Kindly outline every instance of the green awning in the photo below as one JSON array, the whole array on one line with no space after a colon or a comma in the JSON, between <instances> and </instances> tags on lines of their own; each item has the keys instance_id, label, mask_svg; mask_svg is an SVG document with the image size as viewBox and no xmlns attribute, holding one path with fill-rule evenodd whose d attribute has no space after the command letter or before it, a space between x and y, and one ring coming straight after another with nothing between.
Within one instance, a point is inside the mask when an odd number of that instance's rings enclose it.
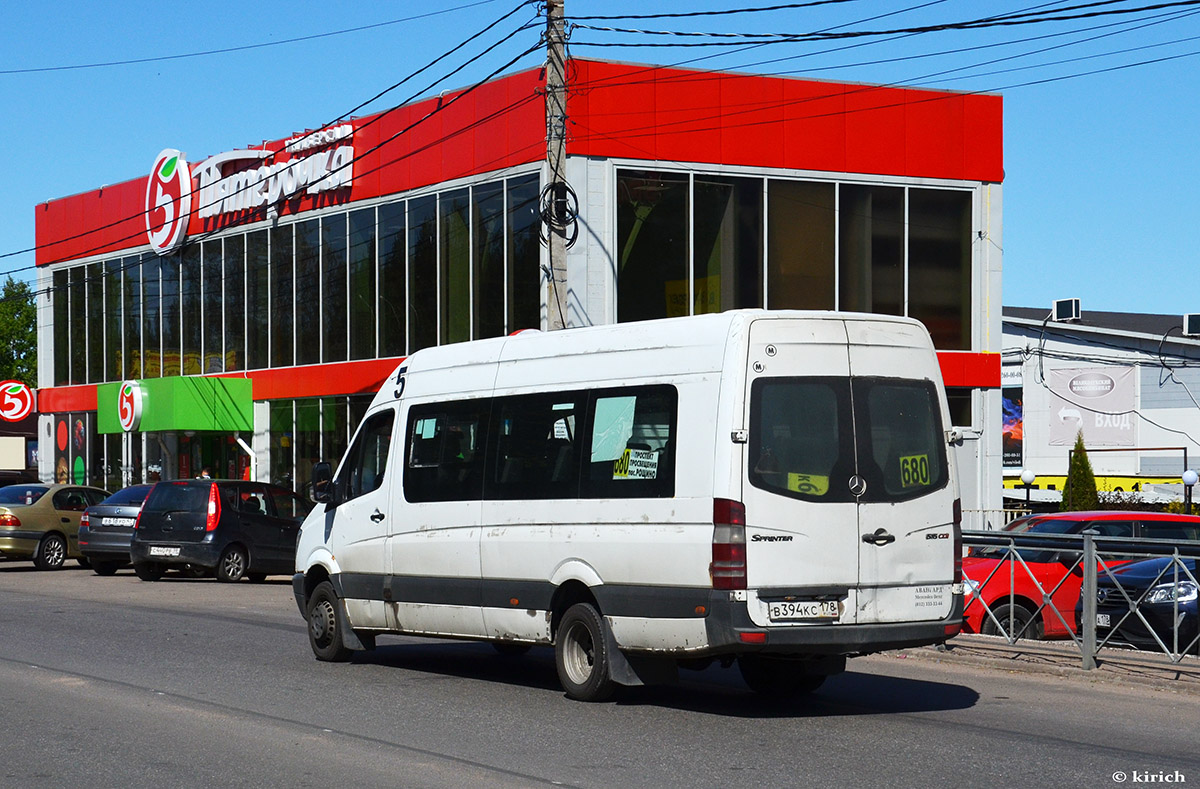
<instances>
[{"instance_id":1,"label":"green awning","mask_svg":"<svg viewBox=\"0 0 1200 789\"><path fill-rule=\"evenodd\" d=\"M244 378L219 378L186 376L137 380L141 398L141 420L134 432L190 431L219 431L224 432L253 431L252 381ZM99 434L124 433L118 413L118 401L124 382L97 385L97 425Z\"/></svg>"}]
</instances>

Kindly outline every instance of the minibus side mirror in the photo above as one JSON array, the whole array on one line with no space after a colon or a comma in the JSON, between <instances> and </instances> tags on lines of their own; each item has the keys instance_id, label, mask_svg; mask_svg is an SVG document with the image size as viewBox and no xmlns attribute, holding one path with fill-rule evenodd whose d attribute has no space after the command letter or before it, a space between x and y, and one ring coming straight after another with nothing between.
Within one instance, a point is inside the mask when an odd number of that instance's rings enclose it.
<instances>
[{"instance_id":1,"label":"minibus side mirror","mask_svg":"<svg viewBox=\"0 0 1200 789\"><path fill-rule=\"evenodd\" d=\"M334 499L334 488L332 478L332 468L329 462L320 462L314 465L312 472L313 500L319 503L332 504Z\"/></svg>"}]
</instances>

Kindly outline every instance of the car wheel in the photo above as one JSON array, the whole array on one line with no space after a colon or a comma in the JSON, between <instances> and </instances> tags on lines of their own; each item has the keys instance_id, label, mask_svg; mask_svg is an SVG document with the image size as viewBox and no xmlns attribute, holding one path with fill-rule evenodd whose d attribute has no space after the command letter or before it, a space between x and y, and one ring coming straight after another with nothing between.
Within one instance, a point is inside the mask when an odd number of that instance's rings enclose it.
<instances>
[{"instance_id":1,"label":"car wheel","mask_svg":"<svg viewBox=\"0 0 1200 789\"><path fill-rule=\"evenodd\" d=\"M240 546L229 546L221 555L216 570L217 579L224 582L236 582L245 577L248 563L245 551Z\"/></svg>"},{"instance_id":2,"label":"car wheel","mask_svg":"<svg viewBox=\"0 0 1200 789\"><path fill-rule=\"evenodd\" d=\"M144 581L158 581L163 577L166 568L162 564L156 563L149 562L145 563L136 563L132 566L138 578Z\"/></svg>"},{"instance_id":3,"label":"car wheel","mask_svg":"<svg viewBox=\"0 0 1200 789\"><path fill-rule=\"evenodd\" d=\"M985 616L981 629L982 634L989 635L1010 636L1014 639L1025 638L1039 641L1043 635L1043 625L1039 617L1035 620L1034 613L1024 606L1017 604L1002 604L993 610L995 622L991 616ZM998 627L996 621L1000 623Z\"/></svg>"},{"instance_id":4,"label":"car wheel","mask_svg":"<svg viewBox=\"0 0 1200 789\"><path fill-rule=\"evenodd\" d=\"M352 652L343 642L341 630L341 607L331 582L325 581L317 585L309 599L307 609L310 644L314 654L318 660L330 662L344 662L350 659Z\"/></svg>"},{"instance_id":5,"label":"car wheel","mask_svg":"<svg viewBox=\"0 0 1200 789\"><path fill-rule=\"evenodd\" d=\"M65 539L61 535L52 533L44 536L38 546L34 555L33 560L36 567L41 570L57 570L62 568L67 554L67 547Z\"/></svg>"},{"instance_id":6,"label":"car wheel","mask_svg":"<svg viewBox=\"0 0 1200 789\"><path fill-rule=\"evenodd\" d=\"M90 563L95 574L102 576L111 576L115 574L120 567L121 563L117 561L111 561L97 560Z\"/></svg>"},{"instance_id":7,"label":"car wheel","mask_svg":"<svg viewBox=\"0 0 1200 789\"><path fill-rule=\"evenodd\" d=\"M616 686L612 678L604 623L597 609L589 603L577 603L567 610L559 625L555 642L555 655L557 672L561 683L568 696L581 701L595 702L605 700L611 696Z\"/></svg>"},{"instance_id":8,"label":"car wheel","mask_svg":"<svg viewBox=\"0 0 1200 789\"><path fill-rule=\"evenodd\" d=\"M759 655L743 655L738 657L738 668L747 686L757 694L778 699L791 699L811 693L820 687L825 681L825 676L807 672L803 661L785 659Z\"/></svg>"}]
</instances>

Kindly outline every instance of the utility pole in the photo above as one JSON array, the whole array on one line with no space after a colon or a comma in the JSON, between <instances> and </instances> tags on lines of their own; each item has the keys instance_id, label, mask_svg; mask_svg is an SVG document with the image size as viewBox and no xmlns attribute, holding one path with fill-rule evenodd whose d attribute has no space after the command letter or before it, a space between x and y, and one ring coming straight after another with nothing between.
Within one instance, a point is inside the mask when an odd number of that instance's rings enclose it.
<instances>
[{"instance_id":1,"label":"utility pole","mask_svg":"<svg viewBox=\"0 0 1200 789\"><path fill-rule=\"evenodd\" d=\"M546 66L546 111L547 147L546 160L549 167L549 184L543 200L543 221L546 221L549 255L549 268L547 286L547 330L558 330L566 327L565 300L567 292L567 271L566 260L568 224L568 194L565 169L566 92L564 0L546 0L547 27L546 32L547 55Z\"/></svg>"}]
</instances>

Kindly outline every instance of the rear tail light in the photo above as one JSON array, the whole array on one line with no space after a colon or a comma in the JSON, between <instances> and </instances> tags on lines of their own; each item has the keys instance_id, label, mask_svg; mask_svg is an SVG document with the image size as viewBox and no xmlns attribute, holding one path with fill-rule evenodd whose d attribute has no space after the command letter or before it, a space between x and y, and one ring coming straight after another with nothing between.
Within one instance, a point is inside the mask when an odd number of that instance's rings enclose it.
<instances>
[{"instance_id":1,"label":"rear tail light","mask_svg":"<svg viewBox=\"0 0 1200 789\"><path fill-rule=\"evenodd\" d=\"M724 499L715 499L713 505L713 516L714 530L710 571L713 588L720 590L743 590L747 588L746 563L745 509L742 503Z\"/></svg>"},{"instance_id":2,"label":"rear tail light","mask_svg":"<svg viewBox=\"0 0 1200 789\"><path fill-rule=\"evenodd\" d=\"M962 573L963 557L962 516L962 507L960 499L955 499L953 506L953 543L954 565L953 584L962 584L963 577Z\"/></svg>"},{"instance_id":3,"label":"rear tail light","mask_svg":"<svg viewBox=\"0 0 1200 789\"><path fill-rule=\"evenodd\" d=\"M205 527L207 532L213 532L217 527L221 510L217 483L212 483L210 488Z\"/></svg>"},{"instance_id":4,"label":"rear tail light","mask_svg":"<svg viewBox=\"0 0 1200 789\"><path fill-rule=\"evenodd\" d=\"M140 519L142 514L142 510L140 508L135 520L135 522L133 527L134 531L138 530L140 526Z\"/></svg>"},{"instance_id":5,"label":"rear tail light","mask_svg":"<svg viewBox=\"0 0 1200 789\"><path fill-rule=\"evenodd\" d=\"M21 522L18 517L10 513L0 514L0 526L13 527L17 527L21 526Z\"/></svg>"},{"instance_id":6,"label":"rear tail light","mask_svg":"<svg viewBox=\"0 0 1200 789\"><path fill-rule=\"evenodd\" d=\"M79 524L80 528L86 528L90 527L90 521L88 513L84 512L80 518Z\"/></svg>"}]
</instances>

